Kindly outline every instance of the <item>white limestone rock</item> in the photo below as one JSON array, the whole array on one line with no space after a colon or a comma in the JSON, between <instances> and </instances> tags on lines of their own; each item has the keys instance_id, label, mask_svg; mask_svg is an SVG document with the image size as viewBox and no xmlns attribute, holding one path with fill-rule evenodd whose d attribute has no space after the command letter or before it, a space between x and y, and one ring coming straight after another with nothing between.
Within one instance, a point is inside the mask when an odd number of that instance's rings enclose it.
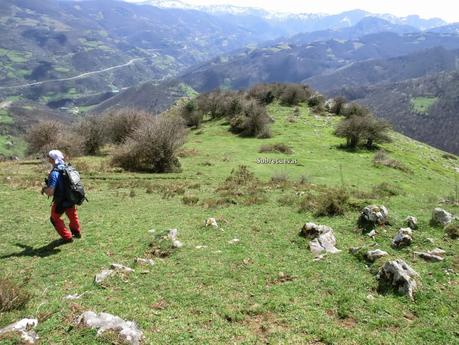
<instances>
[{"instance_id":1,"label":"white limestone rock","mask_svg":"<svg viewBox=\"0 0 459 345\"><path fill-rule=\"evenodd\" d=\"M394 238L392 242L392 246L395 248L399 248L411 245L412 241L413 241L412 236L412 229L410 228L401 228Z\"/></svg>"},{"instance_id":2,"label":"white limestone rock","mask_svg":"<svg viewBox=\"0 0 459 345\"><path fill-rule=\"evenodd\" d=\"M309 243L309 247L312 253L317 256L323 251L331 253L337 253L341 251L336 248L336 238L333 232L333 229L327 226L323 225L317 225L314 223L306 223L301 230L301 234L305 237L311 239Z\"/></svg>"},{"instance_id":3,"label":"white limestone rock","mask_svg":"<svg viewBox=\"0 0 459 345\"><path fill-rule=\"evenodd\" d=\"M38 319L32 319L26 318L21 320L7 326L1 329L0 330L0 336L5 335L9 333L18 334L21 338L24 344L33 345L31 344L36 344L39 338L37 334L34 329L38 324Z\"/></svg>"},{"instance_id":4,"label":"white limestone rock","mask_svg":"<svg viewBox=\"0 0 459 345\"><path fill-rule=\"evenodd\" d=\"M367 252L365 256L369 261L373 262L380 258L388 255L388 253L379 249L375 249L377 250L371 250Z\"/></svg>"},{"instance_id":5,"label":"white limestone rock","mask_svg":"<svg viewBox=\"0 0 459 345\"><path fill-rule=\"evenodd\" d=\"M406 295L413 300L414 298L414 294L417 288L417 283L415 278L419 276L408 264L402 260L387 261L380 269L377 275L377 278L379 282L378 290L381 292L387 291L389 289L393 289L399 293Z\"/></svg>"},{"instance_id":6,"label":"white limestone rock","mask_svg":"<svg viewBox=\"0 0 459 345\"><path fill-rule=\"evenodd\" d=\"M445 226L452 222L453 218L453 215L445 210L441 208L435 208L432 213L432 218L431 222L436 225L440 225Z\"/></svg>"},{"instance_id":7,"label":"white limestone rock","mask_svg":"<svg viewBox=\"0 0 459 345\"><path fill-rule=\"evenodd\" d=\"M118 317L111 314L102 312L98 314L92 311L86 311L78 318L78 323L89 328L97 329L97 336L107 331L112 331L118 334L121 340L125 343L131 345L139 345L142 341L144 337L142 332L133 321L126 321Z\"/></svg>"}]
</instances>

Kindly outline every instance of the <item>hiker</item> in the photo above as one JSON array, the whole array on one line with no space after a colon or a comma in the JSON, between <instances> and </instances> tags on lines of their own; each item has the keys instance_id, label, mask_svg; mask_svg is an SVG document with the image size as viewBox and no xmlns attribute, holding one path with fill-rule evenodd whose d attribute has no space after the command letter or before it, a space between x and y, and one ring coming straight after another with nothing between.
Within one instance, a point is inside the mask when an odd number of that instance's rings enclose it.
<instances>
[{"instance_id":1,"label":"hiker","mask_svg":"<svg viewBox=\"0 0 459 345\"><path fill-rule=\"evenodd\" d=\"M81 238L80 227L75 203L71 201L67 200L66 196L63 173L65 167L64 156L62 152L58 150L51 150L48 154L48 162L53 165L53 169L51 170L47 179L45 180L46 184L42 189L41 193L53 197L50 220L56 230L65 242L72 242L73 238ZM61 217L65 213L70 221L69 227L70 232L66 227Z\"/></svg>"}]
</instances>

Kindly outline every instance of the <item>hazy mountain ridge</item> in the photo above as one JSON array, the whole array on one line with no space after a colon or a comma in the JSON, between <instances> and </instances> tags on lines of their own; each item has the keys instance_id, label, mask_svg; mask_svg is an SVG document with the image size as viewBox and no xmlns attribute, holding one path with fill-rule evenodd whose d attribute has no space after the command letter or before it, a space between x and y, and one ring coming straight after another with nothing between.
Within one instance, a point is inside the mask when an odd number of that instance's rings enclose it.
<instances>
[{"instance_id":1,"label":"hazy mountain ridge","mask_svg":"<svg viewBox=\"0 0 459 345\"><path fill-rule=\"evenodd\" d=\"M459 36L430 33L417 33L401 35L383 32L364 36L357 40L343 41L334 40L315 42L304 45L299 45L284 43L269 47L247 50L238 54L216 58L207 63L191 68L179 76L179 79L188 84L198 91L208 91L218 87L243 88L261 82L300 82L309 78L334 71L352 63L373 59L388 59L442 46L446 49L459 49Z\"/></svg>"},{"instance_id":2,"label":"hazy mountain ridge","mask_svg":"<svg viewBox=\"0 0 459 345\"><path fill-rule=\"evenodd\" d=\"M435 47L426 50L403 56L386 59L376 59L367 61L357 62L339 69L329 74L316 76L304 80L303 82L312 86L323 92L326 92L334 89L348 87L359 87L367 85L372 85L397 82L408 79L417 78L445 71L453 71L459 69L459 50L448 50L442 47Z\"/></svg>"}]
</instances>

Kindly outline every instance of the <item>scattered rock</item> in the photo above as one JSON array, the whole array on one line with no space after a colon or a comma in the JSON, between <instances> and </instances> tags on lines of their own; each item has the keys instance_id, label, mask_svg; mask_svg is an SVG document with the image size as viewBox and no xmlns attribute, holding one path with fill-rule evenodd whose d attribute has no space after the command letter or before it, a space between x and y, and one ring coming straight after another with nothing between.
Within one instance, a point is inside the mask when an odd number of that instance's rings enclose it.
<instances>
[{"instance_id":1,"label":"scattered rock","mask_svg":"<svg viewBox=\"0 0 459 345\"><path fill-rule=\"evenodd\" d=\"M373 239L375 238L377 234L376 230L373 229L373 230L368 233L367 235Z\"/></svg>"},{"instance_id":2,"label":"scattered rock","mask_svg":"<svg viewBox=\"0 0 459 345\"><path fill-rule=\"evenodd\" d=\"M156 232L156 230L155 229L152 229L148 230L148 233L151 234L155 234Z\"/></svg>"},{"instance_id":3,"label":"scattered rock","mask_svg":"<svg viewBox=\"0 0 459 345\"><path fill-rule=\"evenodd\" d=\"M215 218L209 218L205 221L205 225L206 227L211 226L214 228L218 228L218 226L217 222Z\"/></svg>"},{"instance_id":4,"label":"scattered rock","mask_svg":"<svg viewBox=\"0 0 459 345\"><path fill-rule=\"evenodd\" d=\"M172 243L172 247L175 248L179 248L183 247L183 243L177 239L178 234L178 230L176 229L173 229L169 230L168 238L170 239Z\"/></svg>"},{"instance_id":5,"label":"scattered rock","mask_svg":"<svg viewBox=\"0 0 459 345\"><path fill-rule=\"evenodd\" d=\"M153 266L155 264L154 260L150 259L142 258L136 258L135 257L134 262L139 265L149 266Z\"/></svg>"},{"instance_id":6,"label":"scattered rock","mask_svg":"<svg viewBox=\"0 0 459 345\"><path fill-rule=\"evenodd\" d=\"M0 330L0 335L3 335L11 333L19 335L25 344L35 344L39 338L37 334L34 329L38 324L38 319L30 319L26 318L21 320L7 326L1 329Z\"/></svg>"},{"instance_id":7,"label":"scattered rock","mask_svg":"<svg viewBox=\"0 0 459 345\"><path fill-rule=\"evenodd\" d=\"M380 269L377 275L377 278L379 282L378 291L385 292L389 289L395 290L397 292L402 294L407 295L412 299L414 298L414 293L417 288L417 284L415 278L419 276L411 267L402 260L387 261Z\"/></svg>"},{"instance_id":8,"label":"scattered rock","mask_svg":"<svg viewBox=\"0 0 459 345\"><path fill-rule=\"evenodd\" d=\"M98 336L106 331L111 331L116 332L124 343L132 345L139 345L143 338L143 333L133 321L126 321L116 316L103 312L99 314L92 311L86 311L78 318L78 323L88 328L98 329L97 334Z\"/></svg>"},{"instance_id":9,"label":"scattered rock","mask_svg":"<svg viewBox=\"0 0 459 345\"><path fill-rule=\"evenodd\" d=\"M235 244L240 242L240 239L234 238L236 239L233 239L227 242L230 244Z\"/></svg>"},{"instance_id":10,"label":"scattered rock","mask_svg":"<svg viewBox=\"0 0 459 345\"><path fill-rule=\"evenodd\" d=\"M115 274L116 273L123 273L125 274L130 273L135 271L133 269L123 265L114 263L110 265L112 266L108 269L103 270L95 276L94 280L95 284L99 285L109 277Z\"/></svg>"},{"instance_id":11,"label":"scattered rock","mask_svg":"<svg viewBox=\"0 0 459 345\"><path fill-rule=\"evenodd\" d=\"M176 229L170 229L168 234L168 238L172 241L177 239L178 234L178 230Z\"/></svg>"},{"instance_id":12,"label":"scattered rock","mask_svg":"<svg viewBox=\"0 0 459 345\"><path fill-rule=\"evenodd\" d=\"M432 238L427 238L426 240L430 242L432 244L436 241Z\"/></svg>"},{"instance_id":13,"label":"scattered rock","mask_svg":"<svg viewBox=\"0 0 459 345\"><path fill-rule=\"evenodd\" d=\"M321 254L317 256L312 260L315 262L322 260L324 257L325 259L325 255Z\"/></svg>"},{"instance_id":14,"label":"scattered rock","mask_svg":"<svg viewBox=\"0 0 459 345\"><path fill-rule=\"evenodd\" d=\"M367 260L371 261L372 262L376 261L377 259L388 255L388 253L379 249L375 249L377 250L372 250L367 252L365 256Z\"/></svg>"},{"instance_id":15,"label":"scattered rock","mask_svg":"<svg viewBox=\"0 0 459 345\"><path fill-rule=\"evenodd\" d=\"M94 279L94 283L99 285L100 284L104 281L109 277L115 273L115 271L110 269L111 270L109 270L105 269L107 270L102 270L100 273L96 274L95 278Z\"/></svg>"},{"instance_id":16,"label":"scattered rock","mask_svg":"<svg viewBox=\"0 0 459 345\"><path fill-rule=\"evenodd\" d=\"M81 293L83 294L72 294L64 296L64 299L69 300L77 300L81 298L85 293Z\"/></svg>"},{"instance_id":17,"label":"scattered rock","mask_svg":"<svg viewBox=\"0 0 459 345\"><path fill-rule=\"evenodd\" d=\"M205 245L199 245L194 248L199 249L204 249L208 247Z\"/></svg>"},{"instance_id":18,"label":"scattered rock","mask_svg":"<svg viewBox=\"0 0 459 345\"><path fill-rule=\"evenodd\" d=\"M435 262L439 262L444 260L443 256L441 256L445 254L445 251L439 248L435 248L434 250L426 252L416 252L414 253L426 261Z\"/></svg>"},{"instance_id":19,"label":"scattered rock","mask_svg":"<svg viewBox=\"0 0 459 345\"><path fill-rule=\"evenodd\" d=\"M407 226L413 230L414 230L418 229L418 225L417 218L413 216L408 216L405 220Z\"/></svg>"},{"instance_id":20,"label":"scattered rock","mask_svg":"<svg viewBox=\"0 0 459 345\"><path fill-rule=\"evenodd\" d=\"M365 229L371 229L378 225L383 225L387 223L388 219L388 211L386 207L382 205L379 206L375 205L369 205L364 208L361 213L358 222L359 226Z\"/></svg>"},{"instance_id":21,"label":"scattered rock","mask_svg":"<svg viewBox=\"0 0 459 345\"><path fill-rule=\"evenodd\" d=\"M358 253L363 247L353 247L349 248L349 253L354 255Z\"/></svg>"},{"instance_id":22,"label":"scattered rock","mask_svg":"<svg viewBox=\"0 0 459 345\"><path fill-rule=\"evenodd\" d=\"M311 239L309 243L310 250L315 256L319 255L323 251L333 253L337 253L341 251L335 247L336 243L336 239L333 232L332 228L324 225L317 225L313 223L306 223L302 228L300 234L305 237Z\"/></svg>"},{"instance_id":23,"label":"scattered rock","mask_svg":"<svg viewBox=\"0 0 459 345\"><path fill-rule=\"evenodd\" d=\"M392 246L395 248L399 248L411 245L413 239L412 238L412 229L410 228L401 228L394 238L392 242Z\"/></svg>"},{"instance_id":24,"label":"scattered rock","mask_svg":"<svg viewBox=\"0 0 459 345\"><path fill-rule=\"evenodd\" d=\"M434 225L440 225L445 226L452 222L453 218L452 214L448 212L441 208L435 208L432 213L432 217L431 222Z\"/></svg>"},{"instance_id":25,"label":"scattered rock","mask_svg":"<svg viewBox=\"0 0 459 345\"><path fill-rule=\"evenodd\" d=\"M120 264L114 263L111 264L111 269L121 273L130 273L134 272L134 269L131 268Z\"/></svg>"}]
</instances>

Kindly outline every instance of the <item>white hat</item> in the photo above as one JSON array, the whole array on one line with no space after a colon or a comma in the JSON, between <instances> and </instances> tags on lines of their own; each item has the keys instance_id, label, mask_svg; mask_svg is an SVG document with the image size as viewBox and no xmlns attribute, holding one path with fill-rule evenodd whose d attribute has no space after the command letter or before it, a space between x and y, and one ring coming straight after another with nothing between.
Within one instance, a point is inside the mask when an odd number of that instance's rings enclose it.
<instances>
[{"instance_id":1,"label":"white hat","mask_svg":"<svg viewBox=\"0 0 459 345\"><path fill-rule=\"evenodd\" d=\"M52 150L48 152L48 157L52 159L56 165L59 164L64 164L64 156L62 152L58 150Z\"/></svg>"}]
</instances>

